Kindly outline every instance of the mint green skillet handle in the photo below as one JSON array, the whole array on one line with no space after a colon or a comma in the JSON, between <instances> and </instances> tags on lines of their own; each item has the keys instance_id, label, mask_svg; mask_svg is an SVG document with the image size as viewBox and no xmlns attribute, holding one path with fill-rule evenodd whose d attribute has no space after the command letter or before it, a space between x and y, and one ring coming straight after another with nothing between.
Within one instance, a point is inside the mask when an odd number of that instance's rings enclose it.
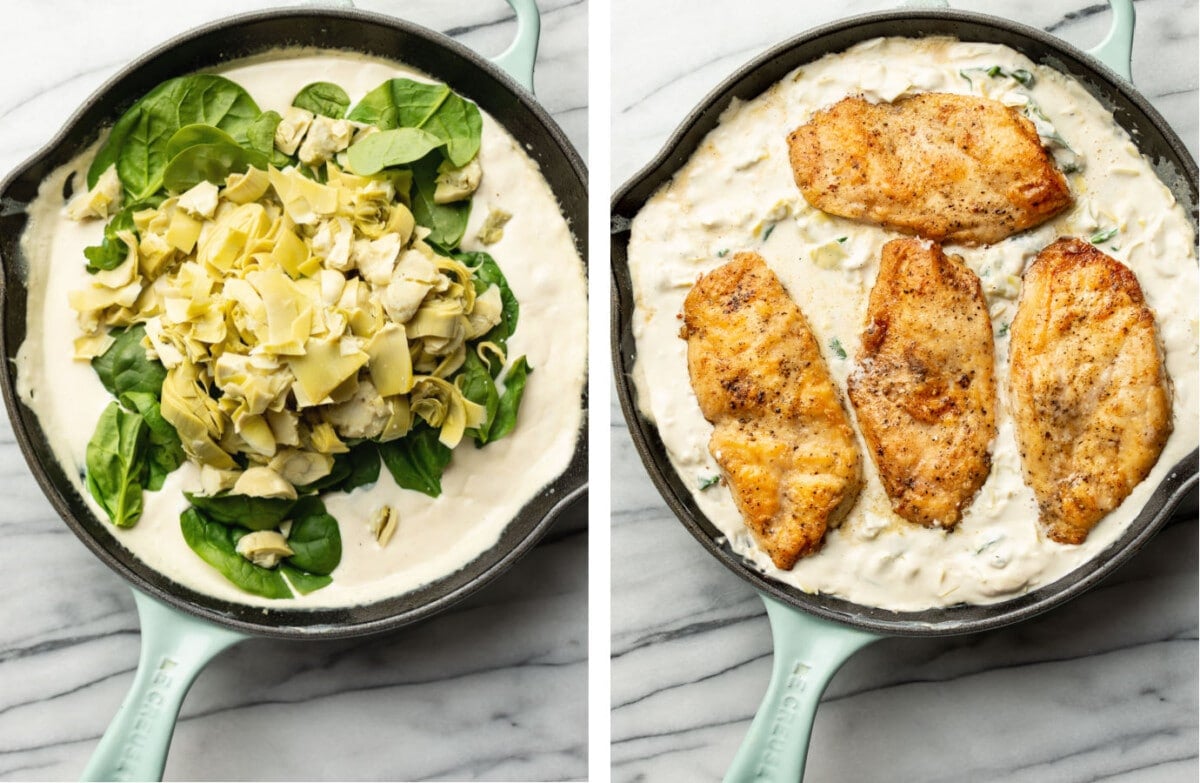
<instances>
[{"instance_id":1,"label":"mint green skillet handle","mask_svg":"<svg viewBox=\"0 0 1200 783\"><path fill-rule=\"evenodd\" d=\"M774 660L772 676L765 696L747 734L724 779L726 783L798 783L803 777L812 724L821 695L834 674L852 654L882 636L838 624L809 615L766 596L760 595L766 607L774 642Z\"/></svg>"},{"instance_id":2,"label":"mint green skillet handle","mask_svg":"<svg viewBox=\"0 0 1200 783\"><path fill-rule=\"evenodd\" d=\"M517 33L512 43L507 50L491 60L531 93L535 92L533 76L540 34L540 15L535 0L507 0L517 16Z\"/></svg>"},{"instance_id":3,"label":"mint green skillet handle","mask_svg":"<svg viewBox=\"0 0 1200 783\"><path fill-rule=\"evenodd\" d=\"M1112 24L1108 34L1102 42L1088 52L1125 79L1132 82L1131 64L1133 39L1135 24L1135 12L1132 0L1108 0L1113 13Z\"/></svg>"},{"instance_id":4,"label":"mint green skillet handle","mask_svg":"<svg viewBox=\"0 0 1200 783\"><path fill-rule=\"evenodd\" d=\"M216 654L247 637L174 610L134 590L141 623L141 651L137 670L130 690L91 758L83 774L83 781L154 781L161 780L175 724L183 699L198 673Z\"/></svg>"},{"instance_id":5,"label":"mint green skillet handle","mask_svg":"<svg viewBox=\"0 0 1200 783\"><path fill-rule=\"evenodd\" d=\"M1135 12L1132 0L1108 0L1113 13L1113 20L1108 34L1102 42L1087 52L1128 81L1132 82L1131 68L1132 50L1135 22ZM905 0L900 5L904 7L923 7L946 8L951 4L946 0Z\"/></svg>"}]
</instances>

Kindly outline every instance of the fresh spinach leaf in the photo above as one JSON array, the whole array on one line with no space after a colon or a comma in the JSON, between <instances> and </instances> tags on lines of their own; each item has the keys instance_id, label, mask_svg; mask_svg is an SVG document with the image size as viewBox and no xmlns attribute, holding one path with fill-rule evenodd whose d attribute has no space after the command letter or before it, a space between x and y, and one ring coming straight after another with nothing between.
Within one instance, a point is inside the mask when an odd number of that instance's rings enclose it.
<instances>
[{"instance_id":1,"label":"fresh spinach leaf","mask_svg":"<svg viewBox=\"0 0 1200 783\"><path fill-rule=\"evenodd\" d=\"M226 525L245 527L253 531L276 529L282 521L288 518L296 501L280 498L266 498L226 493L209 496L199 495L184 492L185 496L190 503L213 521Z\"/></svg>"},{"instance_id":2,"label":"fresh spinach leaf","mask_svg":"<svg viewBox=\"0 0 1200 783\"><path fill-rule=\"evenodd\" d=\"M350 471L346 479L340 484L339 489L344 492L348 492L358 487L374 484L378 479L382 467L377 443L370 441L364 441L351 447L349 452L335 456L335 463L339 456L350 465Z\"/></svg>"},{"instance_id":3,"label":"fresh spinach leaf","mask_svg":"<svg viewBox=\"0 0 1200 783\"><path fill-rule=\"evenodd\" d=\"M435 498L441 494L441 477L452 456L452 451L438 440L438 431L422 425L402 438L379 445L379 450L384 464L400 487L421 492Z\"/></svg>"},{"instance_id":4,"label":"fresh spinach leaf","mask_svg":"<svg viewBox=\"0 0 1200 783\"><path fill-rule=\"evenodd\" d=\"M506 279L495 260L487 252L455 253L454 258L472 270L477 294L481 294L491 285L495 285L499 288L502 306L500 322L481 338L481 341L493 342L503 349L507 349L507 339L515 332L519 318L519 304ZM493 377L498 375L503 366L497 357L490 357L489 368Z\"/></svg>"},{"instance_id":5,"label":"fresh spinach leaf","mask_svg":"<svg viewBox=\"0 0 1200 783\"><path fill-rule=\"evenodd\" d=\"M102 354L94 358L91 363L105 388L119 399L132 392L145 392L161 400L161 388L167 373L161 362L148 358L142 343L145 333L144 325L139 324L124 330L112 330L116 341Z\"/></svg>"},{"instance_id":6,"label":"fresh spinach leaf","mask_svg":"<svg viewBox=\"0 0 1200 783\"><path fill-rule=\"evenodd\" d=\"M161 488L166 477L186 461L186 456L176 429L162 416L159 398L152 393L134 391L122 394L121 402L141 415L147 427L148 445L145 456L148 470L145 488L154 491Z\"/></svg>"},{"instance_id":7,"label":"fresh spinach leaf","mask_svg":"<svg viewBox=\"0 0 1200 783\"><path fill-rule=\"evenodd\" d=\"M526 358L522 356L512 363L505 376L505 390L500 398L496 416L491 428L491 440L498 440L511 432L515 425L528 374L532 371L527 362Z\"/></svg>"},{"instance_id":8,"label":"fresh spinach leaf","mask_svg":"<svg viewBox=\"0 0 1200 783\"><path fill-rule=\"evenodd\" d=\"M349 167L356 174L364 176L374 174L388 167L409 164L422 158L445 143L445 142L427 131L416 128L397 128L373 133L351 145L347 151Z\"/></svg>"},{"instance_id":9,"label":"fresh spinach leaf","mask_svg":"<svg viewBox=\"0 0 1200 783\"><path fill-rule=\"evenodd\" d=\"M335 84L327 82L315 82L303 87L293 100L292 105L314 113L335 119L344 118L351 101L345 90Z\"/></svg>"},{"instance_id":10,"label":"fresh spinach leaf","mask_svg":"<svg viewBox=\"0 0 1200 783\"><path fill-rule=\"evenodd\" d=\"M116 236L118 231L136 231L132 215L141 205L130 205L117 212L105 226L102 241L100 245L86 247L83 252L89 263L86 268L89 273L114 269L122 264L128 257L128 246Z\"/></svg>"},{"instance_id":11,"label":"fresh spinach leaf","mask_svg":"<svg viewBox=\"0 0 1200 783\"><path fill-rule=\"evenodd\" d=\"M278 570L266 569L251 562L236 552L236 542L245 532L208 519L197 508L189 508L181 514L180 521L181 529L185 542L199 557L218 571L239 588L251 593L273 599L293 597L293 593Z\"/></svg>"},{"instance_id":12,"label":"fresh spinach leaf","mask_svg":"<svg viewBox=\"0 0 1200 783\"><path fill-rule=\"evenodd\" d=\"M479 357L476 351L468 347L463 367L456 380L464 397L469 400L483 406L486 412L485 420L478 428L466 430L466 435L475 439L477 446L483 446L490 440L491 428L499 406L500 396L488 367Z\"/></svg>"},{"instance_id":13,"label":"fresh spinach leaf","mask_svg":"<svg viewBox=\"0 0 1200 783\"><path fill-rule=\"evenodd\" d=\"M429 228L431 232L426 241L437 246L449 254L459 245L465 232L470 212L471 203L470 199L446 204L438 204L435 199L437 168L436 156L431 156L413 164L414 189L411 195L412 211L417 224Z\"/></svg>"},{"instance_id":14,"label":"fresh spinach leaf","mask_svg":"<svg viewBox=\"0 0 1200 783\"><path fill-rule=\"evenodd\" d=\"M165 154L169 160L177 156L187 148L202 144L226 144L237 146L237 142L234 138L224 131L211 125L201 124L191 124L182 127L170 137L165 148Z\"/></svg>"},{"instance_id":15,"label":"fresh spinach leaf","mask_svg":"<svg viewBox=\"0 0 1200 783\"><path fill-rule=\"evenodd\" d=\"M327 586L333 582L331 576L313 574L290 566L286 561L277 566L279 570L294 589L301 594L305 595Z\"/></svg>"},{"instance_id":16,"label":"fresh spinach leaf","mask_svg":"<svg viewBox=\"0 0 1200 783\"><path fill-rule=\"evenodd\" d=\"M171 193L183 193L204 180L221 186L231 173L243 173L252 166L264 170L269 167L268 157L256 150L245 148L233 143L217 142L195 144L184 149L169 161L162 174L162 184Z\"/></svg>"},{"instance_id":17,"label":"fresh spinach leaf","mask_svg":"<svg viewBox=\"0 0 1200 783\"><path fill-rule=\"evenodd\" d=\"M105 169L114 162L129 201L136 202L150 197L162 187L163 172L171 158L166 149L169 141L180 128L194 124L212 125L237 138L245 138L248 129L261 113L254 101L239 85L223 77L210 74L198 74L171 79L160 84L133 105L116 123L108 139L98 152L88 173L88 187L93 186Z\"/></svg>"},{"instance_id":18,"label":"fresh spinach leaf","mask_svg":"<svg viewBox=\"0 0 1200 783\"><path fill-rule=\"evenodd\" d=\"M475 105L459 96L443 84L429 84L396 77L382 84L367 94L349 114L349 119L377 126L382 130L403 127L424 129L446 142L446 156L457 168L465 165L478 153L482 131L482 122L479 110Z\"/></svg>"},{"instance_id":19,"label":"fresh spinach leaf","mask_svg":"<svg viewBox=\"0 0 1200 783\"><path fill-rule=\"evenodd\" d=\"M86 486L117 527L132 527L142 514L142 480L146 467L143 457L147 431L145 423L139 414L126 411L114 400L102 413L93 435L86 448Z\"/></svg>"},{"instance_id":20,"label":"fresh spinach leaf","mask_svg":"<svg viewBox=\"0 0 1200 783\"><path fill-rule=\"evenodd\" d=\"M351 446L349 451L334 455L334 463L330 474L316 481L297 489L302 492L313 492L335 491L348 492L358 487L373 484L378 480L381 466L377 443L365 440Z\"/></svg>"},{"instance_id":21,"label":"fresh spinach leaf","mask_svg":"<svg viewBox=\"0 0 1200 783\"><path fill-rule=\"evenodd\" d=\"M282 119L281 115L272 109L264 112L247 128L245 145L263 155L277 168L282 168L296 163L295 159L283 153L275 147L274 139L277 128Z\"/></svg>"},{"instance_id":22,"label":"fresh spinach leaf","mask_svg":"<svg viewBox=\"0 0 1200 783\"><path fill-rule=\"evenodd\" d=\"M293 524L288 537L288 545L295 553L285 561L294 567L313 574L329 575L340 562L342 554L342 543L337 520L327 512L320 498L309 496L296 501L292 514Z\"/></svg>"}]
</instances>

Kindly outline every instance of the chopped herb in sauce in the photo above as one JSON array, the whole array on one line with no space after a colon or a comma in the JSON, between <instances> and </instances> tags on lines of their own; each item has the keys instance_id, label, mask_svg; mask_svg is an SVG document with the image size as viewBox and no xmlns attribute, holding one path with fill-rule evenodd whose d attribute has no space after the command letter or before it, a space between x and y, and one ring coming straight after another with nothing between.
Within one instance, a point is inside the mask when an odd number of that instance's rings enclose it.
<instances>
[{"instance_id":1,"label":"chopped herb in sauce","mask_svg":"<svg viewBox=\"0 0 1200 783\"><path fill-rule=\"evenodd\" d=\"M763 232L762 238L763 242L766 242L774 230L776 224L772 224L767 226Z\"/></svg>"},{"instance_id":2,"label":"chopped herb in sauce","mask_svg":"<svg viewBox=\"0 0 1200 783\"><path fill-rule=\"evenodd\" d=\"M848 236L841 236L843 237L838 237L836 241L839 243L843 244L848 240Z\"/></svg>"},{"instance_id":3,"label":"chopped herb in sauce","mask_svg":"<svg viewBox=\"0 0 1200 783\"><path fill-rule=\"evenodd\" d=\"M1010 326L1009 322L1002 322L997 332L997 336L1002 338L1008 334Z\"/></svg>"},{"instance_id":4,"label":"chopped herb in sauce","mask_svg":"<svg viewBox=\"0 0 1200 783\"><path fill-rule=\"evenodd\" d=\"M729 248L723 248L716 253L717 257L722 258L729 254Z\"/></svg>"},{"instance_id":5,"label":"chopped herb in sauce","mask_svg":"<svg viewBox=\"0 0 1200 783\"><path fill-rule=\"evenodd\" d=\"M1113 238L1118 232L1118 228L1115 227L1094 233L1090 239L1091 243L1098 244L1105 242Z\"/></svg>"},{"instance_id":6,"label":"chopped herb in sauce","mask_svg":"<svg viewBox=\"0 0 1200 783\"><path fill-rule=\"evenodd\" d=\"M710 477L700 477L698 484L701 491L706 490L719 483L720 477L715 475Z\"/></svg>"},{"instance_id":7,"label":"chopped herb in sauce","mask_svg":"<svg viewBox=\"0 0 1200 783\"><path fill-rule=\"evenodd\" d=\"M974 85L969 73L980 73L992 78L1002 77L1011 78L1024 86L1032 86L1035 77L1030 71L1023 69L1015 69L1011 72L1005 71L1000 65L994 65L986 69L980 68L963 69L958 72L973 88Z\"/></svg>"},{"instance_id":8,"label":"chopped herb in sauce","mask_svg":"<svg viewBox=\"0 0 1200 783\"><path fill-rule=\"evenodd\" d=\"M828 343L829 347L839 359L847 359L847 353L837 337L833 337Z\"/></svg>"}]
</instances>

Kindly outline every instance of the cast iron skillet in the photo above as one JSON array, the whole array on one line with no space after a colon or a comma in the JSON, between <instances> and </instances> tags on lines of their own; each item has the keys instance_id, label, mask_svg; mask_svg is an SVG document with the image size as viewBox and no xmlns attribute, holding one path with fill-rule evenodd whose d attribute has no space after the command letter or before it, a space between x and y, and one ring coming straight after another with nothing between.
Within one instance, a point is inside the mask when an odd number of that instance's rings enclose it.
<instances>
[{"instance_id":1,"label":"cast iron skillet","mask_svg":"<svg viewBox=\"0 0 1200 783\"><path fill-rule=\"evenodd\" d=\"M16 169L0 187L0 259L3 269L0 303L0 346L6 359L0 381L16 437L35 477L53 506L86 546L134 587L143 626L142 658L134 686L86 774L99 779L160 777L177 710L197 672L214 654L249 635L297 639L346 637L390 630L442 611L500 575L535 544L558 514L586 492L586 425L579 433L572 459L566 471L521 509L496 544L459 571L412 592L368 605L316 610L270 610L221 601L183 587L145 565L118 544L108 523L95 517L53 455L36 415L16 398L13 359L26 334L26 292L19 240L28 220L24 210L44 178L94 141L101 129L111 125L129 105L163 80L284 45L354 50L402 61L444 82L494 116L536 160L572 226L581 257L587 258L586 168L566 137L530 94L540 24L534 0L507 0L518 14L517 40L494 64L447 37L399 19L351 10L288 9L248 14L209 24L173 39L131 64L88 99L47 147ZM497 65L509 69L524 88Z\"/></svg>"},{"instance_id":2,"label":"cast iron skillet","mask_svg":"<svg viewBox=\"0 0 1200 783\"><path fill-rule=\"evenodd\" d=\"M733 552L721 533L697 507L688 488L672 468L655 426L638 413L631 374L638 354L632 331L633 297L626 255L630 222L649 198L676 173L715 125L732 100L751 100L798 66L873 37L951 35L966 40L1004 44L1079 80L1106 105L1148 158L1178 174L1165 182L1179 201L1196 215L1198 166L1158 112L1126 81L1092 57L1039 30L990 16L942 9L911 9L862 15L817 28L774 47L740 69L707 96L674 133L657 157L614 194L612 213L612 348L617 387L628 428L648 473L672 511L706 549L761 594L769 612L776 647L774 670L768 692L726 780L795 780L803 774L810 724L822 690L848 656L881 635L930 636L978 632L1018 622L1060 605L1098 583L1140 549L1153 536L1183 499L1192 500L1197 483L1197 451L1183 459L1160 485L1128 530L1103 553L1062 579L1020 597L992 605L965 605L914 612L896 612L856 604L834 597L808 594L768 579ZM1130 0L1114 0L1114 29L1096 54L1127 75L1134 17ZM1177 428L1195 428L1195 422L1177 422Z\"/></svg>"}]
</instances>

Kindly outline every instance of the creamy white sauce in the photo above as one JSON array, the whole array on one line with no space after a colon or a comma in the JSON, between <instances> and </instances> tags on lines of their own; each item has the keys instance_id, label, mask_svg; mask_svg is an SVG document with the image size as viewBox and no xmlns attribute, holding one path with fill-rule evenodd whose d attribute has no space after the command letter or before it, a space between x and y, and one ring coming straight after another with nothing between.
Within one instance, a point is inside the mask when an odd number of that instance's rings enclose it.
<instances>
[{"instance_id":1,"label":"creamy white sauce","mask_svg":"<svg viewBox=\"0 0 1200 783\"><path fill-rule=\"evenodd\" d=\"M586 372L587 306L584 271L568 225L536 164L492 117L484 113L480 160L484 175L474 200L462 248L490 252L504 273L521 306L519 326L508 344L510 357L525 355L532 367L516 427L509 436L480 450L468 441L459 446L442 479L443 492L437 499L397 487L385 468L372 487L324 495L326 509L339 520L344 552L330 586L290 600L268 600L242 592L193 553L182 539L178 516L187 506L182 491L199 491L199 472L190 462L169 476L161 491L145 493L145 511L135 528L114 529L119 542L147 564L194 590L231 601L282 608L357 605L397 595L457 571L496 543L511 518L569 465L582 423L581 395ZM21 398L36 412L55 453L99 519L108 518L82 486L85 449L101 412L112 399L87 362L73 360L73 339L79 335L75 314L67 305L67 293L88 283L82 249L101 240L103 221L74 222L65 216L61 194L67 177L75 170L78 189L96 148L48 176L30 209L31 223L22 241L29 268L28 337L18 353L18 385ZM401 76L430 82L427 76L395 63L346 52L295 50L234 62L216 71L244 86L262 109L284 110L300 88L315 80L340 84L354 101L389 78ZM386 503L399 510L399 527L387 547L380 547L367 527L371 512ZM485 247L474 239L493 205L513 214L499 242Z\"/></svg>"},{"instance_id":2,"label":"creamy white sauce","mask_svg":"<svg viewBox=\"0 0 1200 783\"><path fill-rule=\"evenodd\" d=\"M1170 469L1197 445L1197 267L1194 229L1187 215L1109 113L1080 84L1003 46L938 39L876 39L801 67L752 101L733 103L684 168L646 204L633 223L628 255L636 306L633 322L638 354L634 376L641 412L656 423L673 465L703 511L745 558L769 577L811 593L831 594L862 604L897 610L997 602L1055 581L1102 551L1126 528ZM1051 222L987 248L947 246L981 276L996 334L996 366L1000 405L991 474L955 530L925 529L896 517L860 436L866 485L846 522L826 535L824 549L787 571L778 570L752 539L724 484L700 491L699 482L720 473L706 446L713 428L702 416L688 379L685 342L678 337L682 302L696 278L740 250L760 252L806 315L842 394L856 354L883 244L900 235L822 213L806 203L793 181L785 136L819 109L855 93L877 102L928 91L982 94L1009 104L1021 104L1029 94L1084 162L1083 172L1069 176L1076 206ZM1014 316L1021 275L1040 249L1062 234L1089 237L1112 226L1120 231L1098 247L1134 270L1155 314L1174 387L1174 431L1150 476L1078 546L1060 545L1041 535L1033 493L1023 482L1007 392L1009 339L1004 332ZM994 66L1033 72L1033 87L976 73L973 88L959 70ZM836 247L846 255L830 269L813 262L818 249ZM831 344L836 337L848 356L840 359Z\"/></svg>"}]
</instances>

